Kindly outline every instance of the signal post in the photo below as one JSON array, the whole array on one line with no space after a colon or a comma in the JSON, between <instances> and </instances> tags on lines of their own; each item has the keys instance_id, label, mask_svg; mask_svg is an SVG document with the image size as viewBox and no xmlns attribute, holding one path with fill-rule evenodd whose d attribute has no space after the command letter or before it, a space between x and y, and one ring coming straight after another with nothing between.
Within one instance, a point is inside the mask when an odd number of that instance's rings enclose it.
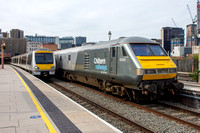
<instances>
[{"instance_id":1,"label":"signal post","mask_svg":"<svg viewBox=\"0 0 200 133\"><path fill-rule=\"evenodd\" d=\"M4 69L4 54L5 44L2 40L1 49L1 59L2 69Z\"/></svg>"}]
</instances>

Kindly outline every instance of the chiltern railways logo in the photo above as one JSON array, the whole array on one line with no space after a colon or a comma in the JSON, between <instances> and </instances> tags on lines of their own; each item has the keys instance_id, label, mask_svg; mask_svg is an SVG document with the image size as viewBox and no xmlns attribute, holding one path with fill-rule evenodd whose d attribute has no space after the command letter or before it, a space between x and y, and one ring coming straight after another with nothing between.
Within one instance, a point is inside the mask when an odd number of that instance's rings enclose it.
<instances>
[{"instance_id":1,"label":"chiltern railways logo","mask_svg":"<svg viewBox=\"0 0 200 133\"><path fill-rule=\"evenodd\" d=\"M106 59L94 58L94 64L96 64L95 68L96 70L100 70L107 71L107 66L106 65L102 65L102 64L106 64Z\"/></svg>"}]
</instances>

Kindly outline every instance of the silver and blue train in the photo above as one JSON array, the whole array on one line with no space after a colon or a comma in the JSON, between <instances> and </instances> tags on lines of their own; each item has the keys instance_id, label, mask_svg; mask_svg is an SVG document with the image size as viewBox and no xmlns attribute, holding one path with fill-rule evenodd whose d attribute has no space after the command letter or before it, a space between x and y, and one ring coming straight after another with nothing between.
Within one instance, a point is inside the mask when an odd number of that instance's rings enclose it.
<instances>
[{"instance_id":1,"label":"silver and blue train","mask_svg":"<svg viewBox=\"0 0 200 133\"><path fill-rule=\"evenodd\" d=\"M45 49L42 49L38 50L28 53L12 57L11 60L11 64L22 68L28 71L34 75L37 76L41 76L45 77L47 76L51 76L55 75L56 66L55 59L53 52L53 51Z\"/></svg>"},{"instance_id":2,"label":"silver and blue train","mask_svg":"<svg viewBox=\"0 0 200 133\"><path fill-rule=\"evenodd\" d=\"M178 82L177 77L177 71L176 66L163 48L157 43L153 41L146 38L140 37L129 37L127 38L122 38L105 42L101 42L94 44L89 44L84 46L73 48L63 50L55 51L56 65L57 73L66 78L70 80L78 81L95 86L99 87L99 89L103 91L108 92L124 97L129 98L129 100L138 101L142 98L147 97L151 99L155 99L158 97L170 92L174 93L179 90L183 88L183 84Z\"/></svg>"}]
</instances>

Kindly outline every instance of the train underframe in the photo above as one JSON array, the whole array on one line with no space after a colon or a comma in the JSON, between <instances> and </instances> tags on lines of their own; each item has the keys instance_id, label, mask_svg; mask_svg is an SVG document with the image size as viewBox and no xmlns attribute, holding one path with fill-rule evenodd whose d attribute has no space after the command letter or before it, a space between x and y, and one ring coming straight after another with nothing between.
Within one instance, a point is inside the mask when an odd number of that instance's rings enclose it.
<instances>
[{"instance_id":1,"label":"train underframe","mask_svg":"<svg viewBox=\"0 0 200 133\"><path fill-rule=\"evenodd\" d=\"M138 103L141 101L148 100L153 101L151 100L156 100L165 96L169 94L173 96L179 92L184 86L183 83L181 83L174 79L159 80L143 81L140 82L136 89L131 88L127 88L122 85L118 84L108 81L100 79L93 78L86 76L76 74L68 73L64 71L61 75L62 75L62 77L67 79L71 81L77 81L94 86L98 87L100 90L106 93L110 93L121 97L130 101L132 101Z\"/></svg>"}]
</instances>

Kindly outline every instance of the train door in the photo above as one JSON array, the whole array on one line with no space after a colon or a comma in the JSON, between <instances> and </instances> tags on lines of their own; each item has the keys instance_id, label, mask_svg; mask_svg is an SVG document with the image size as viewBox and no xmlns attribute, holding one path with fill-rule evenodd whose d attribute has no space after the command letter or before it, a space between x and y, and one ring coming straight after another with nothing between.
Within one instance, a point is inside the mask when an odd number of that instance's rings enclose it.
<instances>
[{"instance_id":1,"label":"train door","mask_svg":"<svg viewBox=\"0 0 200 133\"><path fill-rule=\"evenodd\" d=\"M118 47L111 47L110 50L110 54L111 52L110 57L110 74L117 74L117 63L118 53L117 55L118 51Z\"/></svg>"},{"instance_id":2,"label":"train door","mask_svg":"<svg viewBox=\"0 0 200 133\"><path fill-rule=\"evenodd\" d=\"M68 57L68 69L71 70L72 69L71 66L71 54L69 54Z\"/></svg>"}]
</instances>

